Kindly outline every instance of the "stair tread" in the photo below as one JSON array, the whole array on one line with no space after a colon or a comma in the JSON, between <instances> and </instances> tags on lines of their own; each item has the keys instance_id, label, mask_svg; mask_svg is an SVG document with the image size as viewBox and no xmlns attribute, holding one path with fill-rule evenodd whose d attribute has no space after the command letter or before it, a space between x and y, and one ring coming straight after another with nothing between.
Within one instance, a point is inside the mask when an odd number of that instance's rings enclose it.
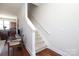
<instances>
[{"instance_id":1,"label":"stair tread","mask_svg":"<svg viewBox=\"0 0 79 59\"><path fill-rule=\"evenodd\" d=\"M36 45L36 49L38 49L47 45L43 44L36 44L35 47Z\"/></svg>"},{"instance_id":2,"label":"stair tread","mask_svg":"<svg viewBox=\"0 0 79 59\"><path fill-rule=\"evenodd\" d=\"M36 41L35 44L44 44L45 42L41 40L42 41Z\"/></svg>"},{"instance_id":3,"label":"stair tread","mask_svg":"<svg viewBox=\"0 0 79 59\"><path fill-rule=\"evenodd\" d=\"M44 39L40 36L39 32L36 32L35 37L36 35L35 40L35 50L38 51L39 51L47 47L47 46L43 40Z\"/></svg>"}]
</instances>

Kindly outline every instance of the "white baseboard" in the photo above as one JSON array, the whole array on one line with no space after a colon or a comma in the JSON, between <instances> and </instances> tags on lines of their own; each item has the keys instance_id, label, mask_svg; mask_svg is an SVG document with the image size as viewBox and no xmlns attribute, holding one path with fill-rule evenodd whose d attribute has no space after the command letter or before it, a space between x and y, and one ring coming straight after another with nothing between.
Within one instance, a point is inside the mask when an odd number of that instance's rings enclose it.
<instances>
[{"instance_id":1,"label":"white baseboard","mask_svg":"<svg viewBox=\"0 0 79 59\"><path fill-rule=\"evenodd\" d=\"M29 50L26 46L25 48L32 57L32 53L30 52L30 48Z\"/></svg>"},{"instance_id":2,"label":"white baseboard","mask_svg":"<svg viewBox=\"0 0 79 59\"><path fill-rule=\"evenodd\" d=\"M36 53L37 53L47 48L47 46L45 46L41 48L37 50L36 49Z\"/></svg>"},{"instance_id":3,"label":"white baseboard","mask_svg":"<svg viewBox=\"0 0 79 59\"><path fill-rule=\"evenodd\" d=\"M60 50L53 47L54 48L48 47L50 49L63 56L69 56L71 55L67 53Z\"/></svg>"}]
</instances>

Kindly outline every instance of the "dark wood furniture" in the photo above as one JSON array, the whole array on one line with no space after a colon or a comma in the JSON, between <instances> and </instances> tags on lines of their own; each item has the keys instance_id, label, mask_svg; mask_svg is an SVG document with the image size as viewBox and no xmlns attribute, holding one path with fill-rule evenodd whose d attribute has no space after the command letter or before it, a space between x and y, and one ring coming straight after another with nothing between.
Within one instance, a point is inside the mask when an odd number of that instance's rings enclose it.
<instances>
[{"instance_id":1,"label":"dark wood furniture","mask_svg":"<svg viewBox=\"0 0 79 59\"><path fill-rule=\"evenodd\" d=\"M6 42L8 43L8 55L9 57L10 49L11 47L13 50L13 57L14 55L15 49L19 47L23 47L23 41L22 36L21 38L17 38L14 40Z\"/></svg>"},{"instance_id":2,"label":"dark wood furniture","mask_svg":"<svg viewBox=\"0 0 79 59\"><path fill-rule=\"evenodd\" d=\"M13 57L14 55L15 50L17 47L21 47L22 46L20 42L8 42L8 55L9 57L10 49L11 47L13 50Z\"/></svg>"}]
</instances>

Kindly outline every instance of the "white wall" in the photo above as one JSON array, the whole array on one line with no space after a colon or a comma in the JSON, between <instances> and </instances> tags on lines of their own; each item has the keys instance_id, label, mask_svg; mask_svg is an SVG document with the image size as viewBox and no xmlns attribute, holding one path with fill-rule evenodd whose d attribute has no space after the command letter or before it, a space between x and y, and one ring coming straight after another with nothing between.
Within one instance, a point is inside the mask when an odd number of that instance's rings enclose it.
<instances>
[{"instance_id":1,"label":"white wall","mask_svg":"<svg viewBox=\"0 0 79 59\"><path fill-rule=\"evenodd\" d=\"M48 36L47 37L45 33L45 37L48 38L50 39L46 39L49 43L50 44L50 48L52 49L55 48L60 50L64 52L65 53L69 54L70 55L79 55L79 46L78 48L79 42L79 4L75 3L54 3L50 4L44 4L37 7L33 10L32 15L35 19L48 33L47 32Z\"/></svg>"},{"instance_id":2,"label":"white wall","mask_svg":"<svg viewBox=\"0 0 79 59\"><path fill-rule=\"evenodd\" d=\"M22 32L22 35L24 35L23 40L25 47L28 51L30 54L31 55L35 55L35 28L34 27L27 17L27 4L25 4L23 5L18 17L19 23L19 28Z\"/></svg>"},{"instance_id":3,"label":"white wall","mask_svg":"<svg viewBox=\"0 0 79 59\"><path fill-rule=\"evenodd\" d=\"M18 15L19 27L20 28L24 27L23 26L23 23L25 19L25 5L23 4L20 11Z\"/></svg>"}]
</instances>

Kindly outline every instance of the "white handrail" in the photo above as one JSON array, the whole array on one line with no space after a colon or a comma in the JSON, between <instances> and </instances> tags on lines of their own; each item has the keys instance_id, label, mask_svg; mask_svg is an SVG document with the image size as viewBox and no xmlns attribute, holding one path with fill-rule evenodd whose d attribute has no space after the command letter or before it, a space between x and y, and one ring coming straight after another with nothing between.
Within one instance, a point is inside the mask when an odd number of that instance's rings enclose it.
<instances>
[{"instance_id":1,"label":"white handrail","mask_svg":"<svg viewBox=\"0 0 79 59\"><path fill-rule=\"evenodd\" d=\"M34 19L43 30L49 35L50 35L50 31L49 33L46 29L43 29L45 28L41 26L38 21L31 15L31 17L33 17Z\"/></svg>"},{"instance_id":2,"label":"white handrail","mask_svg":"<svg viewBox=\"0 0 79 59\"><path fill-rule=\"evenodd\" d=\"M28 17L27 16L25 20L30 27L33 31L36 31L36 29L34 25L32 23Z\"/></svg>"}]
</instances>

